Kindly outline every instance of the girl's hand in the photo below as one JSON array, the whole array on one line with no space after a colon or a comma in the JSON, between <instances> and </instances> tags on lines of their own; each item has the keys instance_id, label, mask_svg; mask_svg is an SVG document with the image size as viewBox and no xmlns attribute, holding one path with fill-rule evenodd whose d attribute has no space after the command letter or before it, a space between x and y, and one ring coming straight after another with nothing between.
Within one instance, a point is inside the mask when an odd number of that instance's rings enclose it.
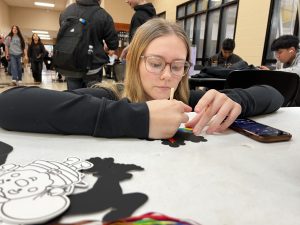
<instances>
[{"instance_id":1,"label":"girl's hand","mask_svg":"<svg viewBox=\"0 0 300 225\"><path fill-rule=\"evenodd\" d=\"M185 123L190 119L186 113L187 112L191 112L192 108L182 102L175 100L154 100L146 102L148 106L149 110L149 115L150 119L149 124L149 133L148 137L154 139L163 139L172 137L177 131L181 123Z\"/></svg>"},{"instance_id":2,"label":"girl's hand","mask_svg":"<svg viewBox=\"0 0 300 225\"><path fill-rule=\"evenodd\" d=\"M207 133L211 134L215 132L221 132L227 129L241 113L241 105L237 103L232 100L226 95L215 90L210 90L200 99L195 108L196 116L190 121L185 124L186 128L187 127L193 128L193 132L195 135L199 135L206 125L208 126Z\"/></svg>"}]
</instances>

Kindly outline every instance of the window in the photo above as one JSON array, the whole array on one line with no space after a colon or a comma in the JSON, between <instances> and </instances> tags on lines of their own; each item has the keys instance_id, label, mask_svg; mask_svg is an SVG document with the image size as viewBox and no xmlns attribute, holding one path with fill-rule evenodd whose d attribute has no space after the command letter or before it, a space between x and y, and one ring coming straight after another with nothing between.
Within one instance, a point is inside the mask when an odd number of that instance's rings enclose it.
<instances>
[{"instance_id":1,"label":"window","mask_svg":"<svg viewBox=\"0 0 300 225\"><path fill-rule=\"evenodd\" d=\"M207 10L208 2L208 0L199 0L197 3L197 11L200 11Z\"/></svg>"},{"instance_id":2,"label":"window","mask_svg":"<svg viewBox=\"0 0 300 225\"><path fill-rule=\"evenodd\" d=\"M238 0L192 0L177 6L176 22L184 28L192 44L196 46L197 50L196 54L197 58L197 64L204 65L210 57L220 51L221 42L226 38L234 38L236 21L238 2Z\"/></svg>"},{"instance_id":3,"label":"window","mask_svg":"<svg viewBox=\"0 0 300 225\"><path fill-rule=\"evenodd\" d=\"M230 38L233 39L234 37L234 31L235 27L237 10L237 6L235 5L234 5L224 9L223 14L223 18L221 22L221 28L220 39L223 40L226 38ZM220 45L222 44L220 43L219 43Z\"/></svg>"},{"instance_id":4,"label":"window","mask_svg":"<svg viewBox=\"0 0 300 225\"><path fill-rule=\"evenodd\" d=\"M206 37L209 42L208 44L207 42L205 49L206 49L205 53L205 57L208 58L216 53L218 37L219 23L220 11L212 11L208 16L209 24L208 22L207 28Z\"/></svg>"},{"instance_id":5,"label":"window","mask_svg":"<svg viewBox=\"0 0 300 225\"><path fill-rule=\"evenodd\" d=\"M206 14L201 14L203 15L198 15L196 18L196 26L195 41L195 45L197 48L197 55L196 53L197 58L202 58L204 47L204 38L205 28L206 18Z\"/></svg>"},{"instance_id":6,"label":"window","mask_svg":"<svg viewBox=\"0 0 300 225\"><path fill-rule=\"evenodd\" d=\"M186 26L185 30L187 34L187 35L192 43L193 39L193 35L194 27L194 19L193 17L191 18L186 19L186 23L185 28Z\"/></svg>"},{"instance_id":7,"label":"window","mask_svg":"<svg viewBox=\"0 0 300 225\"><path fill-rule=\"evenodd\" d=\"M274 39L275 39L282 35L286 34L290 34L295 35L299 37L299 0L272 0L271 3L269 20L265 44L265 46L262 63L264 65L272 65L276 63L276 60L272 51L271 50L271 45Z\"/></svg>"},{"instance_id":8,"label":"window","mask_svg":"<svg viewBox=\"0 0 300 225\"><path fill-rule=\"evenodd\" d=\"M210 0L209 7L210 8L212 8L220 6L222 4L222 0Z\"/></svg>"}]
</instances>

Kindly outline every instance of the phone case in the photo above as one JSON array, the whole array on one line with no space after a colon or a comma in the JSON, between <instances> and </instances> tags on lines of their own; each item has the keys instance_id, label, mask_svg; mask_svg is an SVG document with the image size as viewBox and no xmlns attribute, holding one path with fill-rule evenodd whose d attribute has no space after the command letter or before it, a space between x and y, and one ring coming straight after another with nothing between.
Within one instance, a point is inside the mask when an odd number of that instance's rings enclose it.
<instances>
[{"instance_id":1,"label":"phone case","mask_svg":"<svg viewBox=\"0 0 300 225\"><path fill-rule=\"evenodd\" d=\"M237 119L230 127L231 129L248 137L257 141L267 143L277 142L286 141L290 140L292 136L290 133L283 131L267 125L259 123L255 121L248 119ZM253 127L254 127L260 132L264 134L258 134L253 131ZM244 127L243 127L239 125L240 121L242 121ZM246 125L251 124L250 128L245 127L245 123ZM266 133L262 132L265 130L263 130L264 128L267 132Z\"/></svg>"}]
</instances>

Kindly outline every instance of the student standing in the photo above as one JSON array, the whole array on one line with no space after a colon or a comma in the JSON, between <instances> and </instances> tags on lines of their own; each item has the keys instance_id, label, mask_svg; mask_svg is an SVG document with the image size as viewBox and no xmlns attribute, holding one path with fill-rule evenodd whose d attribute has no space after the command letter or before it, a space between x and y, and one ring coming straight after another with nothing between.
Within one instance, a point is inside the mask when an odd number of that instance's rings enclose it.
<instances>
[{"instance_id":1,"label":"student standing","mask_svg":"<svg viewBox=\"0 0 300 225\"><path fill-rule=\"evenodd\" d=\"M21 84L22 82L22 68L21 59L23 55L26 62L28 60L27 53L25 46L25 42L20 30L18 26L14 25L11 29L10 33L8 35L5 40L5 44L6 52L5 50L7 60L10 60L11 71L12 77L12 85L16 86L17 84Z\"/></svg>"},{"instance_id":2,"label":"student standing","mask_svg":"<svg viewBox=\"0 0 300 225\"><path fill-rule=\"evenodd\" d=\"M129 31L129 43L130 43L138 27L140 26L150 19L156 16L156 11L152 3L149 3L145 0L126 0L125 2L129 4L129 6L135 10L135 12L131 20ZM125 47L127 48L124 48L121 54L120 58L125 58L128 51L129 46Z\"/></svg>"},{"instance_id":3,"label":"student standing","mask_svg":"<svg viewBox=\"0 0 300 225\"><path fill-rule=\"evenodd\" d=\"M4 39L3 35L0 35L0 53L1 63L3 66L5 70L5 72L7 72L8 62L5 56L5 48Z\"/></svg>"},{"instance_id":4,"label":"student standing","mask_svg":"<svg viewBox=\"0 0 300 225\"><path fill-rule=\"evenodd\" d=\"M46 54L46 51L44 46L40 38L37 33L34 33L32 36L32 40L30 45L28 49L28 55L30 59L31 64L31 68L34 80L34 82L38 84L41 83L42 79L42 74L43 60Z\"/></svg>"},{"instance_id":5,"label":"student standing","mask_svg":"<svg viewBox=\"0 0 300 225\"><path fill-rule=\"evenodd\" d=\"M102 79L102 66L110 61L104 49L104 40L109 50L114 50L118 48L118 36L114 26L114 22L111 16L100 6L101 2L100 0L76 0L76 2L68 6L62 13L59 20L61 25L68 17L77 16L81 16L85 18L89 17L88 12L90 12L94 9L99 9L94 12L91 18L91 21L87 21L91 24L90 41L89 45L93 46L93 57L90 70L86 74L83 78L67 78L67 86L68 90L73 90L79 88L88 87Z\"/></svg>"}]
</instances>

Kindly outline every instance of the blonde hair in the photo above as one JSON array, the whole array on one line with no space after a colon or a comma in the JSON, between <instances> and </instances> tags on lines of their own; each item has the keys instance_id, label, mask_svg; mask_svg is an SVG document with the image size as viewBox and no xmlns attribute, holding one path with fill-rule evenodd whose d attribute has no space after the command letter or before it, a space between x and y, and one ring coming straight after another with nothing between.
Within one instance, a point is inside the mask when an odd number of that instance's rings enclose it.
<instances>
[{"instance_id":1,"label":"blonde hair","mask_svg":"<svg viewBox=\"0 0 300 225\"><path fill-rule=\"evenodd\" d=\"M141 82L139 67L141 61L141 57L149 44L155 39L167 35L174 34L183 41L186 47L187 53L186 60L190 62L190 43L184 31L180 26L175 23L159 18L155 18L148 21L138 28L130 45L128 53L126 59L126 69L125 76L123 97L127 98L132 102L142 102L146 101L146 95ZM181 80L174 94L174 98L188 104L189 96L188 76L186 74Z\"/></svg>"}]
</instances>

